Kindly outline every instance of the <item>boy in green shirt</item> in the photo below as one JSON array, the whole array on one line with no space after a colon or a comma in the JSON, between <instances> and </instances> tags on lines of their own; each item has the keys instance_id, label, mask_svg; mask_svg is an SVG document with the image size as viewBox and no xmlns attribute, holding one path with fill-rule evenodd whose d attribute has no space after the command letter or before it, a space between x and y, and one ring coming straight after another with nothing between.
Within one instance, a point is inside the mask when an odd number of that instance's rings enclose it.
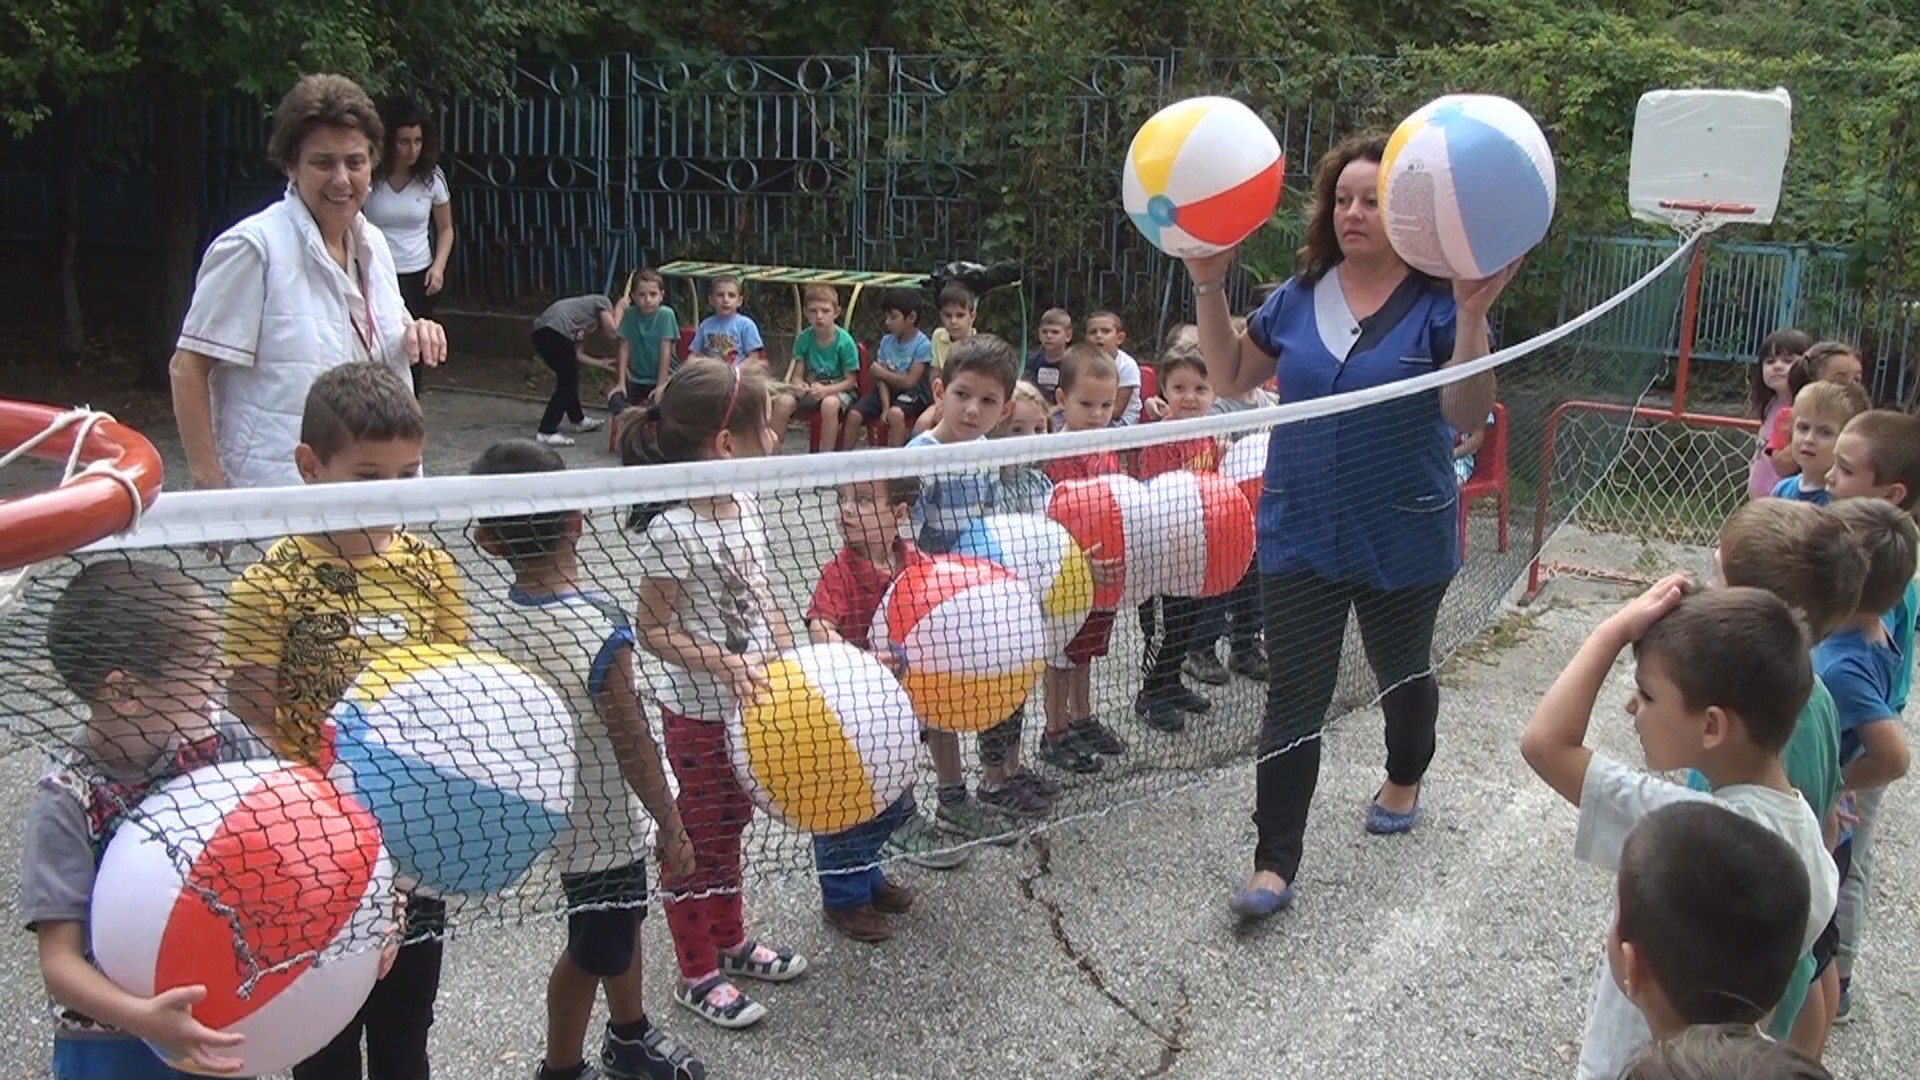
<instances>
[{"instance_id":1,"label":"boy in green shirt","mask_svg":"<svg viewBox=\"0 0 1920 1080\"><path fill-rule=\"evenodd\" d=\"M841 421L855 400L859 367L858 350L850 334L836 323L840 312L836 290L830 285L811 285L803 293L803 310L809 327L797 336L793 348L793 359L786 378L787 388L773 400L771 412L772 431L783 434L791 418L819 413L821 420L820 446L838 447Z\"/></svg>"},{"instance_id":2,"label":"boy in green shirt","mask_svg":"<svg viewBox=\"0 0 1920 1080\"><path fill-rule=\"evenodd\" d=\"M643 268L632 274L627 294L615 305L614 316L618 324L619 350L614 391L609 396L609 410L617 416L628 404L643 405L653 400L671 372L679 331L676 315L672 308L664 304L664 280L657 270Z\"/></svg>"}]
</instances>

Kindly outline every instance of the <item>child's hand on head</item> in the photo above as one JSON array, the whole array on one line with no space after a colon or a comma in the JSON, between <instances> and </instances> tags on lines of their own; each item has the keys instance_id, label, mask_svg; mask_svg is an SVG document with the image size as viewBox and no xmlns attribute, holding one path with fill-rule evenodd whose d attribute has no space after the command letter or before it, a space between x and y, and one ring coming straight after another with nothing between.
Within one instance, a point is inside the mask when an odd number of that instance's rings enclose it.
<instances>
[{"instance_id":1,"label":"child's hand on head","mask_svg":"<svg viewBox=\"0 0 1920 1080\"><path fill-rule=\"evenodd\" d=\"M165 1059L194 1072L212 1075L238 1075L244 1062L221 1052L231 1050L246 1042L242 1034L214 1031L192 1017L191 1008L207 996L203 985L190 985L165 990L144 1002L140 1036L159 1049Z\"/></svg>"},{"instance_id":2,"label":"child's hand on head","mask_svg":"<svg viewBox=\"0 0 1920 1080\"><path fill-rule=\"evenodd\" d=\"M1653 625L1674 609L1693 586L1686 574L1674 574L1661 579L1644 593L1628 603L1606 620L1627 642L1639 641Z\"/></svg>"}]
</instances>

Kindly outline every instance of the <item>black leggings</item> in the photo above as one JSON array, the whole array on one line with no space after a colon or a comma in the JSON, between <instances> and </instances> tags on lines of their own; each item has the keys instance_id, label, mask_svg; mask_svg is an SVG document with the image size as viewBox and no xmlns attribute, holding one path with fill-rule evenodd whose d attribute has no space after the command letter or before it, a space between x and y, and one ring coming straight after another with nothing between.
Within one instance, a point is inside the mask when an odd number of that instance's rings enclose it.
<instances>
[{"instance_id":1,"label":"black leggings","mask_svg":"<svg viewBox=\"0 0 1920 1080\"><path fill-rule=\"evenodd\" d=\"M427 270L397 273L398 285L403 301L410 315L417 320L434 318L435 309L435 297L427 293L425 282ZM421 390L421 379L424 365L416 362L410 367L414 392L417 398Z\"/></svg>"},{"instance_id":2,"label":"black leggings","mask_svg":"<svg viewBox=\"0 0 1920 1080\"><path fill-rule=\"evenodd\" d=\"M415 895L407 904L408 940L398 951L392 969L376 984L358 1014L326 1047L291 1069L294 1080L390 1080L430 1080L428 1041L441 974L446 916L445 901ZM365 1040L364 1071L362 1045Z\"/></svg>"},{"instance_id":3,"label":"black leggings","mask_svg":"<svg viewBox=\"0 0 1920 1080\"><path fill-rule=\"evenodd\" d=\"M1138 607L1143 636L1143 694L1149 697L1168 692L1180 685L1182 666L1190 652L1196 635L1215 600L1156 595Z\"/></svg>"},{"instance_id":4,"label":"black leggings","mask_svg":"<svg viewBox=\"0 0 1920 1080\"><path fill-rule=\"evenodd\" d=\"M555 374L555 388L546 407L538 429L540 434L558 433L563 416L578 425L585 417L579 394L579 367L574 341L558 331L543 327L532 332L532 342L536 351Z\"/></svg>"},{"instance_id":5,"label":"black leggings","mask_svg":"<svg viewBox=\"0 0 1920 1080\"><path fill-rule=\"evenodd\" d=\"M1257 769L1255 870L1272 871L1291 883L1298 871L1308 813L1320 769L1322 732L1336 688L1349 611L1357 616L1366 655L1382 694L1388 778L1404 786L1419 782L1434 756L1439 694L1430 656L1437 614L1449 581L1388 591L1307 574L1262 575L1261 584L1269 679Z\"/></svg>"}]
</instances>

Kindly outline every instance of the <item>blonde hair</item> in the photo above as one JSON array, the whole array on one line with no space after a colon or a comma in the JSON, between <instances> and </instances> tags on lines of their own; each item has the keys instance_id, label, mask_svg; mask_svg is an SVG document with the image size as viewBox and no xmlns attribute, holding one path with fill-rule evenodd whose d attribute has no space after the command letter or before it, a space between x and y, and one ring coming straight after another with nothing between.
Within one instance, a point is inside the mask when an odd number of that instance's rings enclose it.
<instances>
[{"instance_id":1,"label":"blonde hair","mask_svg":"<svg viewBox=\"0 0 1920 1080\"><path fill-rule=\"evenodd\" d=\"M1082 340L1067 348L1060 366L1059 391L1068 391L1083 379L1090 378L1118 380L1119 374L1114 359L1103 350Z\"/></svg>"},{"instance_id":2,"label":"blonde hair","mask_svg":"<svg viewBox=\"0 0 1920 1080\"><path fill-rule=\"evenodd\" d=\"M1043 312L1039 318L1037 325L1042 327L1049 326L1064 327L1071 331L1073 324L1072 316L1064 308L1054 307Z\"/></svg>"},{"instance_id":3,"label":"blonde hair","mask_svg":"<svg viewBox=\"0 0 1920 1080\"><path fill-rule=\"evenodd\" d=\"M802 294L803 306L820 301L829 302L837 311L840 306L837 290L832 285L822 284L813 284L805 287Z\"/></svg>"},{"instance_id":4,"label":"blonde hair","mask_svg":"<svg viewBox=\"0 0 1920 1080\"><path fill-rule=\"evenodd\" d=\"M1824 381L1810 382L1796 394L1793 404L1795 420L1811 415L1834 420L1842 428L1856 416L1870 409L1870 402L1863 388L1854 383L1837 383Z\"/></svg>"},{"instance_id":5,"label":"blonde hair","mask_svg":"<svg viewBox=\"0 0 1920 1080\"><path fill-rule=\"evenodd\" d=\"M1022 404L1029 405L1039 410L1044 418L1050 411L1042 393L1034 383L1023 379L1016 382L1012 396L1012 400L1016 407Z\"/></svg>"}]
</instances>

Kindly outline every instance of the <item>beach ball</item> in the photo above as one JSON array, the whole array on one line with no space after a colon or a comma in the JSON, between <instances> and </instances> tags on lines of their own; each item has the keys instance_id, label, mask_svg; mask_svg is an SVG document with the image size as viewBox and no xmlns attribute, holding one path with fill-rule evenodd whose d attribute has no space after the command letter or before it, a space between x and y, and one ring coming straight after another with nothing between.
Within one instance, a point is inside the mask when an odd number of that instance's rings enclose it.
<instances>
[{"instance_id":1,"label":"beach ball","mask_svg":"<svg viewBox=\"0 0 1920 1080\"><path fill-rule=\"evenodd\" d=\"M1475 280L1489 277L1528 252L1544 238L1552 219L1556 197L1555 167L1549 145L1537 122L1524 108L1505 98L1483 95L1445 95L1417 111L1400 124L1386 145L1379 171L1379 201L1388 240L1409 266L1440 279Z\"/></svg>"},{"instance_id":2,"label":"beach ball","mask_svg":"<svg viewBox=\"0 0 1920 1080\"><path fill-rule=\"evenodd\" d=\"M1237 485L1249 504L1257 510L1269 457L1270 433L1264 430L1253 432L1242 437L1231 446L1221 460L1220 475Z\"/></svg>"},{"instance_id":3,"label":"beach ball","mask_svg":"<svg viewBox=\"0 0 1920 1080\"><path fill-rule=\"evenodd\" d=\"M1163 529L1160 576L1161 594L1180 597L1215 597L1231 591L1244 576L1255 551L1254 510L1237 484L1218 473L1179 470L1159 475L1146 485L1154 517Z\"/></svg>"},{"instance_id":4,"label":"beach ball","mask_svg":"<svg viewBox=\"0 0 1920 1080\"><path fill-rule=\"evenodd\" d=\"M1032 589L1039 601L1047 635L1047 652L1050 656L1063 650L1084 624L1093 607L1092 569L1083 551L1064 526L1040 514L997 514L975 519L955 544L954 553L984 559L1007 569Z\"/></svg>"},{"instance_id":5,"label":"beach ball","mask_svg":"<svg viewBox=\"0 0 1920 1080\"><path fill-rule=\"evenodd\" d=\"M332 758L328 775L366 805L377 819L403 885L432 895L494 892L515 882L566 826L575 777L574 718L564 698L542 680L497 655L450 645L396 647L375 655L334 709L329 722Z\"/></svg>"},{"instance_id":6,"label":"beach ball","mask_svg":"<svg viewBox=\"0 0 1920 1080\"><path fill-rule=\"evenodd\" d=\"M1049 497L1048 516L1065 527L1091 559L1117 559L1122 563L1123 577L1121 584L1095 588L1094 606L1101 610L1116 610L1123 605L1135 605L1160 592L1157 567L1162 523L1155 521L1145 486L1130 476L1114 474L1056 484Z\"/></svg>"},{"instance_id":7,"label":"beach ball","mask_svg":"<svg viewBox=\"0 0 1920 1080\"><path fill-rule=\"evenodd\" d=\"M1122 171L1123 209L1143 235L1161 251L1177 257L1198 257L1234 247L1273 216L1281 194L1285 157L1267 124L1246 105L1226 97L1198 97L1171 104L1146 121L1134 136Z\"/></svg>"},{"instance_id":8,"label":"beach ball","mask_svg":"<svg viewBox=\"0 0 1920 1080\"><path fill-rule=\"evenodd\" d=\"M393 915L392 869L371 815L314 768L264 760L208 766L176 778L154 791L121 821L97 870L89 918L91 952L102 972L125 991L145 998L179 986L202 985L207 995L191 1008L195 1018L212 1029L241 1034L247 1041L227 1053L244 1061L243 1076L281 1073L324 1047L345 1028L373 989Z\"/></svg>"},{"instance_id":9,"label":"beach ball","mask_svg":"<svg viewBox=\"0 0 1920 1080\"><path fill-rule=\"evenodd\" d=\"M729 746L736 777L759 807L796 830L834 834L870 821L912 787L920 732L911 700L889 670L873 655L846 643L809 644L789 651L765 666L766 688L729 719Z\"/></svg>"},{"instance_id":10,"label":"beach ball","mask_svg":"<svg viewBox=\"0 0 1920 1080\"><path fill-rule=\"evenodd\" d=\"M961 556L942 556L915 561L896 577L875 614L870 639L877 649L884 643L903 657L907 668L901 681L919 717L930 727L956 733L977 733L1005 720L1026 701L1048 655L1049 634L1041 606L1032 588L1010 571L983 559Z\"/></svg>"}]
</instances>

